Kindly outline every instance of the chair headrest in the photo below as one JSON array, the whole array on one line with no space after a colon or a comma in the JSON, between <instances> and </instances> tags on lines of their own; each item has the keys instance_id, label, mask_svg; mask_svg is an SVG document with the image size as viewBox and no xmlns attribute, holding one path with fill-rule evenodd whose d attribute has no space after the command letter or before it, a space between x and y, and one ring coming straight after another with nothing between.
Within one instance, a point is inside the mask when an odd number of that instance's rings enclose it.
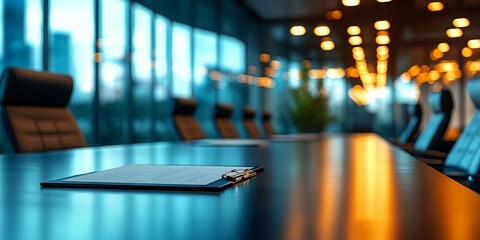
<instances>
[{"instance_id":1,"label":"chair headrest","mask_svg":"<svg viewBox=\"0 0 480 240\"><path fill-rule=\"evenodd\" d=\"M230 118L233 112L233 109L231 105L225 104L216 104L215 109L214 119L215 118Z\"/></svg>"},{"instance_id":2,"label":"chair headrest","mask_svg":"<svg viewBox=\"0 0 480 240\"><path fill-rule=\"evenodd\" d=\"M176 98L173 99L174 103L174 107L173 114L176 115L187 115L191 116L194 115L196 108L196 104L197 106L196 100L192 99Z\"/></svg>"},{"instance_id":3,"label":"chair headrest","mask_svg":"<svg viewBox=\"0 0 480 240\"><path fill-rule=\"evenodd\" d=\"M255 116L255 110L253 110L253 109L249 107L245 107L243 113L243 119L253 119Z\"/></svg>"},{"instance_id":4,"label":"chair headrest","mask_svg":"<svg viewBox=\"0 0 480 240\"><path fill-rule=\"evenodd\" d=\"M433 112L437 113L444 112L451 112L453 109L453 99L451 94L449 90L443 89L442 91L438 92L432 93L428 98L429 105Z\"/></svg>"},{"instance_id":5,"label":"chair headrest","mask_svg":"<svg viewBox=\"0 0 480 240\"><path fill-rule=\"evenodd\" d=\"M479 108L480 106L480 75L477 75L477 76L469 80L467 84L467 88L470 96L476 108Z\"/></svg>"},{"instance_id":6,"label":"chair headrest","mask_svg":"<svg viewBox=\"0 0 480 240\"><path fill-rule=\"evenodd\" d=\"M66 107L70 99L73 88L73 81L70 76L41 72L18 68L6 68L1 76L0 85L0 97L2 105L40 106L47 107Z\"/></svg>"},{"instance_id":7,"label":"chair headrest","mask_svg":"<svg viewBox=\"0 0 480 240\"><path fill-rule=\"evenodd\" d=\"M262 115L262 121L269 121L271 117L271 115L268 111L264 111Z\"/></svg>"},{"instance_id":8,"label":"chair headrest","mask_svg":"<svg viewBox=\"0 0 480 240\"><path fill-rule=\"evenodd\" d=\"M422 108L420 103L415 103L417 104L409 105L408 104L407 110L410 116L413 117L421 117L422 115Z\"/></svg>"}]
</instances>

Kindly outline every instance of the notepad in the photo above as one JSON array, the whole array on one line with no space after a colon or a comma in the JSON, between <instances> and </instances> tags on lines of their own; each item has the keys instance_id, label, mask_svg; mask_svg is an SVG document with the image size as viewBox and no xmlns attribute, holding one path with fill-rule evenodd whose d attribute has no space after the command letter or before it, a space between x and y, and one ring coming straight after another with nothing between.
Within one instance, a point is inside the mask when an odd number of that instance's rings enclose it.
<instances>
[{"instance_id":1,"label":"notepad","mask_svg":"<svg viewBox=\"0 0 480 240\"><path fill-rule=\"evenodd\" d=\"M204 166L182 165L158 165L134 164L106 170L78 175L41 183L42 187L73 187L96 188L117 188L140 189L152 189L161 190L165 189L184 190L210 190L217 191L237 183L238 179L243 180L242 175L243 173L246 179L256 175L255 173L262 171L264 167L240 166ZM239 176L235 181L231 181L230 178L224 178L224 176L230 176L232 172Z\"/></svg>"}]
</instances>

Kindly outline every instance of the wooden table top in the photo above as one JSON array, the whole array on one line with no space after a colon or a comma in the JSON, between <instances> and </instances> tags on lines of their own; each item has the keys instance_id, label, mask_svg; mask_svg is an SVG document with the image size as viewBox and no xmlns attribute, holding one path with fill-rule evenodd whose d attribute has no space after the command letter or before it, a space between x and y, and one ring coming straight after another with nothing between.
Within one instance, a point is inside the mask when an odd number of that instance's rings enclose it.
<instances>
[{"instance_id":1,"label":"wooden table top","mask_svg":"<svg viewBox=\"0 0 480 240\"><path fill-rule=\"evenodd\" d=\"M247 147L214 147L181 143L155 143L98 147L42 153L9 155L0 155L0 239L245 239L480 239L480 196L417 160L374 134L327 134L321 136L315 141L271 141L268 147L261 148ZM121 190L41 188L38 183L72 175L108 169L134 163L139 164L239 165L262 165L266 169L256 177L219 193Z\"/></svg>"}]
</instances>

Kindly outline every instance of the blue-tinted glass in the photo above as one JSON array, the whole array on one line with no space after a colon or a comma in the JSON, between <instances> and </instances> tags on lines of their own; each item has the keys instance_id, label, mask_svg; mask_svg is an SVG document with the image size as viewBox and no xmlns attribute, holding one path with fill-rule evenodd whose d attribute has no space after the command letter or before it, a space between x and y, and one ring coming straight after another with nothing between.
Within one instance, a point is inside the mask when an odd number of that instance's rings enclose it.
<instances>
[{"instance_id":1,"label":"blue-tinted glass","mask_svg":"<svg viewBox=\"0 0 480 240\"><path fill-rule=\"evenodd\" d=\"M345 114L347 91L347 82L346 78L334 79L327 78L323 80L323 85L326 90L328 94L328 102L329 110L330 114L334 117L335 121L331 122L328 126L328 130L335 131L343 131L343 124L345 121Z\"/></svg>"},{"instance_id":2,"label":"blue-tinted glass","mask_svg":"<svg viewBox=\"0 0 480 240\"><path fill-rule=\"evenodd\" d=\"M192 81L191 58L191 27L183 24L177 23L173 23L172 32L172 45L173 51L172 55L173 85L173 96L188 98L192 96Z\"/></svg>"},{"instance_id":3,"label":"blue-tinted glass","mask_svg":"<svg viewBox=\"0 0 480 240\"><path fill-rule=\"evenodd\" d=\"M168 116L169 118L168 103L168 80L167 47L168 49L167 40L167 35L170 25L168 19L156 14L155 25L155 49L154 53L155 63L155 79L154 98L155 104L154 108L155 118L155 131L154 140L164 140L168 139L169 130Z\"/></svg>"},{"instance_id":4,"label":"blue-tinted glass","mask_svg":"<svg viewBox=\"0 0 480 240\"><path fill-rule=\"evenodd\" d=\"M7 66L21 67L38 70L41 70L42 35L42 0L2 0L0 4L0 70Z\"/></svg>"},{"instance_id":5,"label":"blue-tinted glass","mask_svg":"<svg viewBox=\"0 0 480 240\"><path fill-rule=\"evenodd\" d=\"M239 83L237 80L239 74L245 73L245 63L246 65L245 56L246 51L245 48L245 44L241 41L233 37L222 35L220 38L220 68L223 77L221 83L219 84L218 95L219 95L218 102L227 103L232 105L234 109L233 117L236 122L238 122L241 116L243 107L248 105L249 97L248 98L249 90L248 84Z\"/></svg>"},{"instance_id":6,"label":"blue-tinted glass","mask_svg":"<svg viewBox=\"0 0 480 240\"><path fill-rule=\"evenodd\" d=\"M288 73L288 77L289 85L291 88L296 88L300 87L301 84L300 77L301 64L298 62L291 62L289 65Z\"/></svg>"},{"instance_id":7,"label":"blue-tinted glass","mask_svg":"<svg viewBox=\"0 0 480 240\"><path fill-rule=\"evenodd\" d=\"M72 98L70 102L70 107L76 118L79 125L86 137L90 140L91 136L93 95L94 88L93 83L94 76L93 72L94 64L93 58L94 52L94 33L93 0L72 0L68 1L60 0L50 0L50 37L51 41L50 50L50 71L60 73L71 75L74 80L74 88Z\"/></svg>"},{"instance_id":8,"label":"blue-tinted glass","mask_svg":"<svg viewBox=\"0 0 480 240\"><path fill-rule=\"evenodd\" d=\"M153 15L151 11L144 7L138 4L133 4L133 19L134 23L133 28L133 57L132 61L133 81L133 116L134 142L145 142L152 139L152 92L152 46L151 37L152 39L151 28Z\"/></svg>"},{"instance_id":9,"label":"blue-tinted glass","mask_svg":"<svg viewBox=\"0 0 480 240\"><path fill-rule=\"evenodd\" d=\"M198 102L198 106L196 116L201 123L205 133L209 137L216 137L216 133L213 124L213 112L215 101L215 82L209 77L209 73L217 69L217 34L209 31L198 29L194 29L194 77L195 97Z\"/></svg>"},{"instance_id":10,"label":"blue-tinted glass","mask_svg":"<svg viewBox=\"0 0 480 240\"><path fill-rule=\"evenodd\" d=\"M127 68L126 61L127 57L126 48L126 31L127 5L125 0L101 0L101 50L103 54L103 58L100 64L100 87L99 91L100 101L100 144L107 144L123 143L128 141L127 136L126 96Z\"/></svg>"}]
</instances>

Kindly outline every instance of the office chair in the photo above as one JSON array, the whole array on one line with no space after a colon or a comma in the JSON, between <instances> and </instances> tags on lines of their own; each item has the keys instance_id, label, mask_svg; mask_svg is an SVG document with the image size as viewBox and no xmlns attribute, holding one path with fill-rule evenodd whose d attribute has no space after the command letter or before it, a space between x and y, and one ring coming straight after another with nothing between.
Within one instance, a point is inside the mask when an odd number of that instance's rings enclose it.
<instances>
[{"instance_id":1,"label":"office chair","mask_svg":"<svg viewBox=\"0 0 480 240\"><path fill-rule=\"evenodd\" d=\"M467 86L471 99L475 106L475 110L469 122L454 145L444 162L442 172L455 179L472 180L478 180L479 175L480 157L480 111L478 110L480 107L480 76L469 80Z\"/></svg>"},{"instance_id":2,"label":"office chair","mask_svg":"<svg viewBox=\"0 0 480 240\"><path fill-rule=\"evenodd\" d=\"M415 143L413 147L413 152L418 153L427 152L428 150L432 150L444 152L448 152L452 146L452 144L444 140L443 138L448 127L450 121L453 108L453 100L450 91L445 89L441 91L433 93L428 97L428 102L429 106L433 112L423 131L420 134Z\"/></svg>"},{"instance_id":3,"label":"office chair","mask_svg":"<svg viewBox=\"0 0 480 240\"><path fill-rule=\"evenodd\" d=\"M10 152L19 153L54 150L83 147L88 145L73 115L67 106L71 96L73 87L73 82L72 78L68 76L17 68L6 68L2 75L0 85L1 90L0 95L1 106L0 111L2 122L2 129L5 139L6 150Z\"/></svg>"},{"instance_id":4,"label":"office chair","mask_svg":"<svg viewBox=\"0 0 480 240\"><path fill-rule=\"evenodd\" d=\"M215 108L214 121L217 129L221 138L240 138L240 137L235 126L231 120L231 118L233 111L231 105L221 104L216 104Z\"/></svg>"},{"instance_id":5,"label":"office chair","mask_svg":"<svg viewBox=\"0 0 480 240\"><path fill-rule=\"evenodd\" d=\"M275 130L274 132L273 126L272 126L270 121L271 117L270 113L268 111L264 111L262 115L262 122L265 132L268 137L275 135Z\"/></svg>"},{"instance_id":6,"label":"office chair","mask_svg":"<svg viewBox=\"0 0 480 240\"><path fill-rule=\"evenodd\" d=\"M196 100L192 99L174 98L173 121L178 134L182 140L194 140L206 138L205 137L204 133L199 123L194 116L197 104Z\"/></svg>"},{"instance_id":7,"label":"office chair","mask_svg":"<svg viewBox=\"0 0 480 240\"><path fill-rule=\"evenodd\" d=\"M244 126L249 137L254 139L258 139L261 138L261 135L255 123L255 112L252 108L246 107L245 106L243 113L243 120Z\"/></svg>"},{"instance_id":8,"label":"office chair","mask_svg":"<svg viewBox=\"0 0 480 240\"><path fill-rule=\"evenodd\" d=\"M414 143L419 133L419 131L422 119L422 108L419 102L416 104L407 106L407 111L410 117L409 123L408 124L406 128L400 136L397 141L397 144L401 145L409 143Z\"/></svg>"}]
</instances>

